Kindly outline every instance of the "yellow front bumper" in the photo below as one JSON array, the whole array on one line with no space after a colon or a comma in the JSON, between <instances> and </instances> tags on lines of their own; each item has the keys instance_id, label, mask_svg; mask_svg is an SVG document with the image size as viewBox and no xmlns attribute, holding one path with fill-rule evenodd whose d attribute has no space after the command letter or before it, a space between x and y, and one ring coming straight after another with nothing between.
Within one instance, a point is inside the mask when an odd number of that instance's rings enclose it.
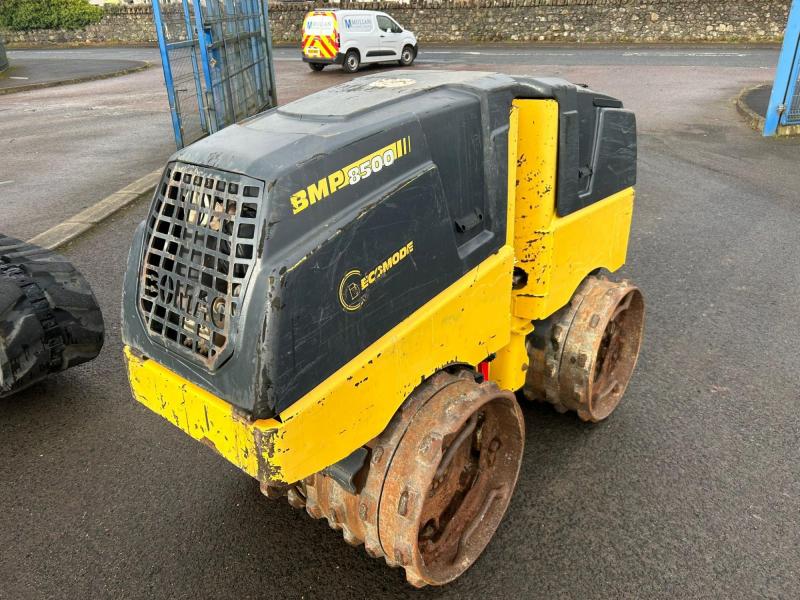
<instances>
[{"instance_id":1,"label":"yellow front bumper","mask_svg":"<svg viewBox=\"0 0 800 600\"><path fill-rule=\"evenodd\" d=\"M274 420L251 421L237 413L231 405L177 375L154 361L138 357L126 346L125 351L131 388L136 400L163 417L195 439L210 447L232 463L250 475L264 481L281 480L271 461L272 437L281 425Z\"/></svg>"}]
</instances>

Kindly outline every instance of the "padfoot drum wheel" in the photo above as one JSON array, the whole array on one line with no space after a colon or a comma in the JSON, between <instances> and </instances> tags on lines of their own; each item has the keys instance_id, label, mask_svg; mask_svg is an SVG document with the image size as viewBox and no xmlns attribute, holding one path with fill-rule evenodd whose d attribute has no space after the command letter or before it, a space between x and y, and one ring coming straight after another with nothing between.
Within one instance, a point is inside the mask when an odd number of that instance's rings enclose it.
<instances>
[{"instance_id":1,"label":"padfoot drum wheel","mask_svg":"<svg viewBox=\"0 0 800 600\"><path fill-rule=\"evenodd\" d=\"M535 326L534 334L528 339L528 350L531 362L524 391L529 398L551 402L559 412L574 411L583 421L598 422L607 418L619 404L635 368L640 348L644 322L644 301L640 290L626 281L615 282L590 276L585 280L569 304L550 319Z\"/></svg>"}]
</instances>

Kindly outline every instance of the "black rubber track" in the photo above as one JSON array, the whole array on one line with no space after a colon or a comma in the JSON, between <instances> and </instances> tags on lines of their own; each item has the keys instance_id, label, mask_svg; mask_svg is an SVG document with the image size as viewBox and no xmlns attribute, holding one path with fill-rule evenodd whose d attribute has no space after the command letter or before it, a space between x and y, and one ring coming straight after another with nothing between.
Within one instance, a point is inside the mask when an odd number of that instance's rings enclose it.
<instances>
[{"instance_id":1,"label":"black rubber track","mask_svg":"<svg viewBox=\"0 0 800 600\"><path fill-rule=\"evenodd\" d=\"M91 360L99 354L104 340L104 323L97 301L89 285L80 273L60 255L0 234L0 397L4 397L27 387L48 375Z\"/></svg>"}]
</instances>

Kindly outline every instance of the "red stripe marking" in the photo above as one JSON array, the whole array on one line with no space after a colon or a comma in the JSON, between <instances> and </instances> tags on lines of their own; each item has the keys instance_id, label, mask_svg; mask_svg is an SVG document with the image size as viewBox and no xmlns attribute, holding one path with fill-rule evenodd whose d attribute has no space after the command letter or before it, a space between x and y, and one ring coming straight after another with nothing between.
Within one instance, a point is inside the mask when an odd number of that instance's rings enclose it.
<instances>
[{"instance_id":1,"label":"red stripe marking","mask_svg":"<svg viewBox=\"0 0 800 600\"><path fill-rule=\"evenodd\" d=\"M325 52L328 58L333 58L336 54L335 50L333 50L329 44L328 40L322 37L319 40L320 44Z\"/></svg>"},{"instance_id":2,"label":"red stripe marking","mask_svg":"<svg viewBox=\"0 0 800 600\"><path fill-rule=\"evenodd\" d=\"M483 361L478 365L479 369L479 371L485 380L488 381L489 379L489 362L487 361Z\"/></svg>"}]
</instances>

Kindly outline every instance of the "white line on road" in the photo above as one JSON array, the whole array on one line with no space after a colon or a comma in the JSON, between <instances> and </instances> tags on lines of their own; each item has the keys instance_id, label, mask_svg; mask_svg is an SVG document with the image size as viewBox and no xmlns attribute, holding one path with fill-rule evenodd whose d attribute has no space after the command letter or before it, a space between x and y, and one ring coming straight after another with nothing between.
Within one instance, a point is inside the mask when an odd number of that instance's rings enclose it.
<instances>
[{"instance_id":1,"label":"white line on road","mask_svg":"<svg viewBox=\"0 0 800 600\"><path fill-rule=\"evenodd\" d=\"M752 53L721 52L687 52L673 51L671 52L625 52L621 54L625 56L662 57L745 57L752 56Z\"/></svg>"},{"instance_id":2,"label":"white line on road","mask_svg":"<svg viewBox=\"0 0 800 600\"><path fill-rule=\"evenodd\" d=\"M500 56L530 56L534 55L555 56L575 56L576 53L541 51L533 50L530 52L504 52L482 51L440 51L422 50L420 54L443 54L466 55L477 55Z\"/></svg>"},{"instance_id":3,"label":"white line on road","mask_svg":"<svg viewBox=\"0 0 800 600\"><path fill-rule=\"evenodd\" d=\"M620 53L621 56L658 57L732 57L737 58L753 56L753 53L735 52L723 52L701 51L697 52L685 51L630 51ZM509 52L481 51L461 51L453 50L449 51L429 50L423 50L420 54L465 55L508 56L577 56L576 52L559 52L545 51L532 49L530 52ZM595 50L594 52L603 52L614 54L616 53L603 50Z\"/></svg>"},{"instance_id":4,"label":"white line on road","mask_svg":"<svg viewBox=\"0 0 800 600\"><path fill-rule=\"evenodd\" d=\"M4 185L14 183L14 180L8 180L4 181L0 181L0 185Z\"/></svg>"}]
</instances>

